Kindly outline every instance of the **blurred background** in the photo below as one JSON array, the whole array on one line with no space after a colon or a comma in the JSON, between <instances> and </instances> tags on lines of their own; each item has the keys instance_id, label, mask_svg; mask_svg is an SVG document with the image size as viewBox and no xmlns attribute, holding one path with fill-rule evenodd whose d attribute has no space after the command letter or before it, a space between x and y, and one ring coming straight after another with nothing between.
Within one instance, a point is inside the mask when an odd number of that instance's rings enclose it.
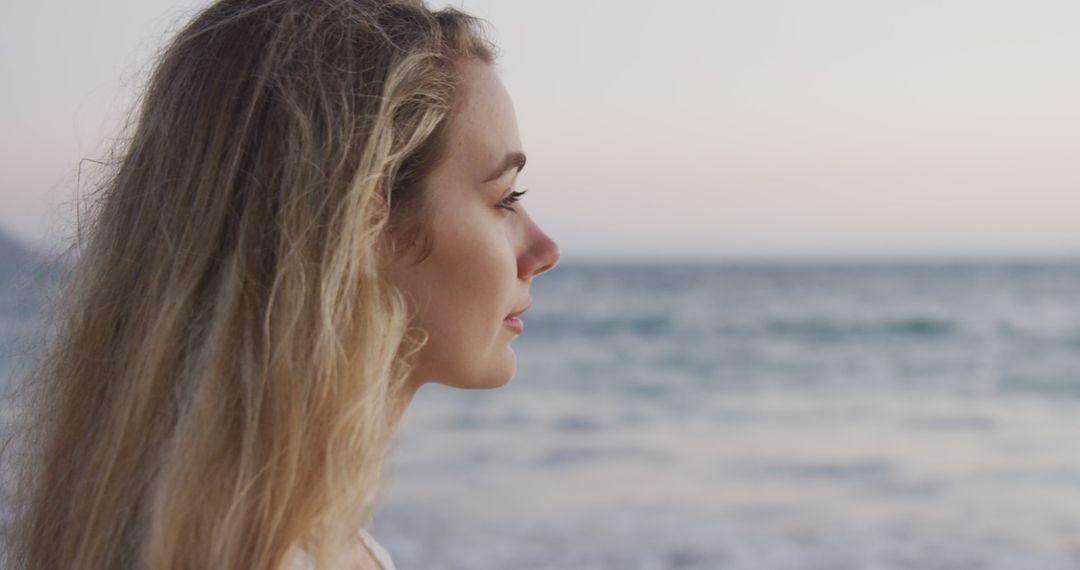
<instances>
[{"instance_id":1,"label":"blurred background","mask_svg":"<svg viewBox=\"0 0 1080 570\"><path fill-rule=\"evenodd\" d=\"M491 22L502 75L515 101L529 163L521 179L530 213L562 245L563 263L535 281L524 335L515 341L519 372L509 386L487 393L425 387L409 411L388 466L387 483L374 533L402 568L789 569L1070 569L1080 567L1080 223L1080 4L1066 1L822 2L490 1L453 3ZM73 237L78 196L92 190L92 159L103 158L120 132L161 45L204 1L0 3L0 381L12 382L27 365L39 317L40 264Z\"/></svg>"}]
</instances>

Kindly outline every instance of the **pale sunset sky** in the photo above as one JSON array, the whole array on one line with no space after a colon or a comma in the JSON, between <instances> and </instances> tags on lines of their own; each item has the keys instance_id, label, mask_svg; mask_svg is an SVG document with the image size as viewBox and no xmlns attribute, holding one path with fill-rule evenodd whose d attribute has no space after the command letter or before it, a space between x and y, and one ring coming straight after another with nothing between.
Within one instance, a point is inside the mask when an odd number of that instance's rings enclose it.
<instances>
[{"instance_id":1,"label":"pale sunset sky","mask_svg":"<svg viewBox=\"0 0 1080 570\"><path fill-rule=\"evenodd\" d=\"M923 0L797 0L640 2L596 0L465 0L452 3L490 21L502 54L498 65L515 102L529 163L518 187L530 189L524 204L561 246L565 260L594 258L1005 257L1080 255L1080 1ZM0 229L44 249L71 233L78 161L104 156L167 34L206 2L121 0L31 2L3 0L0 19Z\"/></svg>"}]
</instances>

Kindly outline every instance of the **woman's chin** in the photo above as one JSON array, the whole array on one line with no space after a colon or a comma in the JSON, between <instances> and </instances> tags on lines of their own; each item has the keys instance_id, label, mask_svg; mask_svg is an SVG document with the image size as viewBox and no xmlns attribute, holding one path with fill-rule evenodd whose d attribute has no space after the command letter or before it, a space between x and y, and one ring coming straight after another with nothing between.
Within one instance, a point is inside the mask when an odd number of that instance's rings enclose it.
<instances>
[{"instance_id":1,"label":"woman's chin","mask_svg":"<svg viewBox=\"0 0 1080 570\"><path fill-rule=\"evenodd\" d=\"M499 388L504 386L510 382L514 374L514 369L512 368L507 372L473 377L469 381L457 386L464 389L487 390Z\"/></svg>"},{"instance_id":2,"label":"woman's chin","mask_svg":"<svg viewBox=\"0 0 1080 570\"><path fill-rule=\"evenodd\" d=\"M498 360L485 370L444 376L442 380L435 380L435 382L453 388L482 390L499 388L509 383L516 372L516 357L511 347L505 346L505 352Z\"/></svg>"}]
</instances>

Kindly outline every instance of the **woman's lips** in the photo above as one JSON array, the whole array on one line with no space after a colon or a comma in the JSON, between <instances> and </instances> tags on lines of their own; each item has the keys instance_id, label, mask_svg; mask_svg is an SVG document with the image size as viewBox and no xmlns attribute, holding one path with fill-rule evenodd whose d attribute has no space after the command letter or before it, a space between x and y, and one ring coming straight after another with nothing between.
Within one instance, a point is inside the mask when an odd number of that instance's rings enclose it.
<instances>
[{"instance_id":1,"label":"woman's lips","mask_svg":"<svg viewBox=\"0 0 1080 570\"><path fill-rule=\"evenodd\" d=\"M524 325L519 316L531 307L532 301L530 297L523 308L512 313L504 319L504 324L512 329L517 334L521 335L524 329Z\"/></svg>"},{"instance_id":2,"label":"woman's lips","mask_svg":"<svg viewBox=\"0 0 1080 570\"><path fill-rule=\"evenodd\" d=\"M524 327L523 321L519 318L515 317L507 317L503 321L505 325L512 329L515 333L519 335L523 333Z\"/></svg>"}]
</instances>

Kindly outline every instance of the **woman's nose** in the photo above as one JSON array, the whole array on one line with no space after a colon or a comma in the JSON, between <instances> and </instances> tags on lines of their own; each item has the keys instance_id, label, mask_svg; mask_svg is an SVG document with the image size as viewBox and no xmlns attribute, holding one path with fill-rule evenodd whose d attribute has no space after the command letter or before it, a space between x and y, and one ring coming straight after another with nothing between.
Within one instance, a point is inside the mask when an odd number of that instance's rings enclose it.
<instances>
[{"instance_id":1,"label":"woman's nose","mask_svg":"<svg viewBox=\"0 0 1080 570\"><path fill-rule=\"evenodd\" d=\"M519 260L519 277L525 279L534 277L551 269L558 263L561 255L558 244L537 226L533 224L528 247Z\"/></svg>"}]
</instances>

